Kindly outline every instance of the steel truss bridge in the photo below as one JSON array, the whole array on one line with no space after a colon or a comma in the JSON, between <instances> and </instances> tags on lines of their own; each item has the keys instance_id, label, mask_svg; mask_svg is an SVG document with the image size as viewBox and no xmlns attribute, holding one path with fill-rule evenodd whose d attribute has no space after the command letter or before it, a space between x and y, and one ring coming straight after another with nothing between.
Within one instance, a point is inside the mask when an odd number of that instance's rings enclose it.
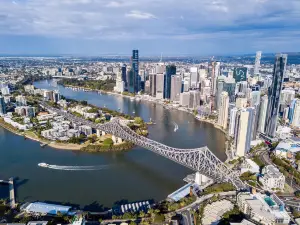
<instances>
[{"instance_id":1,"label":"steel truss bridge","mask_svg":"<svg viewBox=\"0 0 300 225\"><path fill-rule=\"evenodd\" d=\"M231 182L236 188L241 190L246 188L245 184L239 179L239 177L220 160L206 147L191 149L181 149L167 146L163 144L139 135L129 128L126 121L115 118L104 124L96 124L88 120L76 116L66 111L51 107L45 103L41 103L41 106L48 110L66 118L73 123L89 126L93 128L115 136L135 144L171 160L195 171L198 171L202 174L212 179L217 182Z\"/></svg>"}]
</instances>

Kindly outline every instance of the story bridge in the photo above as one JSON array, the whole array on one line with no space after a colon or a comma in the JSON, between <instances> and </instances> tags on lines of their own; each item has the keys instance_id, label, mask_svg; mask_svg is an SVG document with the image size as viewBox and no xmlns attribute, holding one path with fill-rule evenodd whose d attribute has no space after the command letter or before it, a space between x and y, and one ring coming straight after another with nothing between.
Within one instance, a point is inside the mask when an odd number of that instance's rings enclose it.
<instances>
[{"instance_id":1,"label":"story bridge","mask_svg":"<svg viewBox=\"0 0 300 225\"><path fill-rule=\"evenodd\" d=\"M237 189L241 190L246 188L246 185L242 182L237 174L230 169L209 150L207 146L193 149L183 149L171 147L145 137L139 135L129 128L126 121L114 117L111 121L104 124L97 124L90 121L74 115L66 111L51 107L44 103L40 103L42 107L61 116L74 123L89 126L95 129L108 133L137 145L169 159L173 161L200 173L212 179L216 182L231 182Z\"/></svg>"}]
</instances>

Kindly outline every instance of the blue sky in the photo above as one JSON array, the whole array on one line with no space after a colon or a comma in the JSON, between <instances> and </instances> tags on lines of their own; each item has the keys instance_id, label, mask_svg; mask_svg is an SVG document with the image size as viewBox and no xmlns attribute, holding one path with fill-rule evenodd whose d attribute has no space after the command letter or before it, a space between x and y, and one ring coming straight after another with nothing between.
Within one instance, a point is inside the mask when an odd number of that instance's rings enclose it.
<instances>
[{"instance_id":1,"label":"blue sky","mask_svg":"<svg viewBox=\"0 0 300 225\"><path fill-rule=\"evenodd\" d=\"M300 0L170 0L12 0L0 0L0 54L65 54L88 55L119 54L129 55L131 50L135 48L139 49L141 55L158 55L162 52L166 55L186 54L195 55L228 54L250 53L259 50L266 52L291 52L300 51Z\"/></svg>"}]
</instances>

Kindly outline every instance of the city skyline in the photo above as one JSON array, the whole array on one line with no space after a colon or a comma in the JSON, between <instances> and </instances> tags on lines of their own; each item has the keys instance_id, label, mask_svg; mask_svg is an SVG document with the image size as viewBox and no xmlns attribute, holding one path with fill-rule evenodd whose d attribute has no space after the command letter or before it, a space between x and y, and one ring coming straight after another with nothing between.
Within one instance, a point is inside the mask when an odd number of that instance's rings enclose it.
<instances>
[{"instance_id":1,"label":"city skyline","mask_svg":"<svg viewBox=\"0 0 300 225\"><path fill-rule=\"evenodd\" d=\"M133 49L139 49L142 55L153 55L162 52L166 55L187 54L200 55L223 54L240 54L254 52L258 50L265 52L283 52L300 51L294 47L300 45L298 26L300 5L297 0L290 0L283 2L275 2L267 0L254 1L248 0L242 4L234 0L208 1L204 0L185 3L175 0L159 2L153 0L135 1L94 1L90 0L62 1L16 0L12 1L4 1L0 10L0 42L3 43L0 47L1 54L63 54L86 55L127 54Z\"/></svg>"}]
</instances>

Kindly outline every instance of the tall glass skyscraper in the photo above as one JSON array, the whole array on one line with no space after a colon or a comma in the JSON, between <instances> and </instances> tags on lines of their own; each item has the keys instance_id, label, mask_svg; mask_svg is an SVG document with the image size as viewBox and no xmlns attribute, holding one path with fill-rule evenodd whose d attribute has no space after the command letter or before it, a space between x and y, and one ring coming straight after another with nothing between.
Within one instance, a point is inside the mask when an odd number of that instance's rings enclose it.
<instances>
[{"instance_id":1,"label":"tall glass skyscraper","mask_svg":"<svg viewBox=\"0 0 300 225\"><path fill-rule=\"evenodd\" d=\"M268 107L266 119L266 124L265 131L266 135L271 136L269 137L274 137L275 135L277 124L279 108L280 100L280 96L282 89L283 79L285 75L287 59L287 54L277 54L275 60L273 75L273 81L272 85L269 89L268 94Z\"/></svg>"},{"instance_id":2,"label":"tall glass skyscraper","mask_svg":"<svg viewBox=\"0 0 300 225\"><path fill-rule=\"evenodd\" d=\"M171 77L172 75L176 75L176 66L174 65L167 65L166 68L165 78L164 87L164 98L166 99L170 99L171 95Z\"/></svg>"},{"instance_id":3,"label":"tall glass skyscraper","mask_svg":"<svg viewBox=\"0 0 300 225\"><path fill-rule=\"evenodd\" d=\"M140 83L139 74L138 76L139 70L139 54L138 50L133 50L132 52L132 56L131 60L132 62L132 66L129 77L129 86L128 88L129 92L134 93L138 92L140 89L139 85Z\"/></svg>"},{"instance_id":4,"label":"tall glass skyscraper","mask_svg":"<svg viewBox=\"0 0 300 225\"><path fill-rule=\"evenodd\" d=\"M4 99L4 97L0 96L0 114L6 114L6 107Z\"/></svg>"},{"instance_id":5,"label":"tall glass skyscraper","mask_svg":"<svg viewBox=\"0 0 300 225\"><path fill-rule=\"evenodd\" d=\"M126 87L127 85L127 77L126 79L127 73L126 75L127 71L126 64L123 64L122 68L121 69L122 76L122 80L125 84Z\"/></svg>"}]
</instances>

